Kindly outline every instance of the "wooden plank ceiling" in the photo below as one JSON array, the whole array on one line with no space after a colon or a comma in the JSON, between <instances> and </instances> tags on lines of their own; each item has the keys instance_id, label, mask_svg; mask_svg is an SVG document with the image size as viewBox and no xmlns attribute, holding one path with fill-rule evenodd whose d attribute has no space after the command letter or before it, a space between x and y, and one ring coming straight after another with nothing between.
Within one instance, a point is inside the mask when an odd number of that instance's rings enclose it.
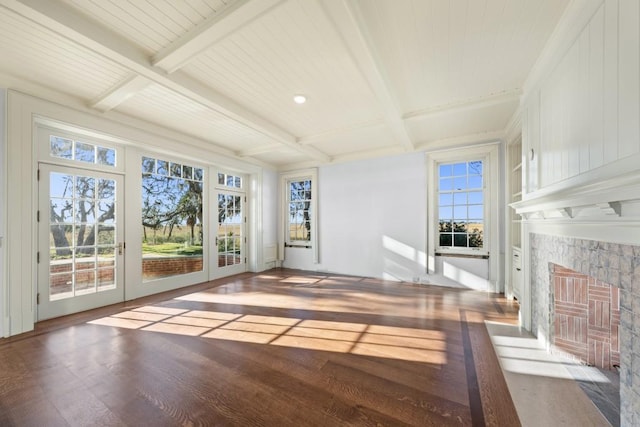
<instances>
[{"instance_id":1,"label":"wooden plank ceiling","mask_svg":"<svg viewBox=\"0 0 640 427\"><path fill-rule=\"evenodd\" d=\"M238 157L284 169L500 138L518 106L523 84L566 7L567 0L51 0L0 0L0 74L72 96L108 117L116 111L193 136ZM307 102L301 105L292 102L294 94L305 94Z\"/></svg>"}]
</instances>

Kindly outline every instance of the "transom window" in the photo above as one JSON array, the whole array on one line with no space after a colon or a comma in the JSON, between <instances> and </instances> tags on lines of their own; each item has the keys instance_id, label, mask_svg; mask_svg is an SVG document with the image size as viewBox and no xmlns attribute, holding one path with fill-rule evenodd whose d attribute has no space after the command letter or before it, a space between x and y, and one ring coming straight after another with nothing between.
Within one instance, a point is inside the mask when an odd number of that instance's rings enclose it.
<instances>
[{"instance_id":1,"label":"transom window","mask_svg":"<svg viewBox=\"0 0 640 427\"><path fill-rule=\"evenodd\" d=\"M50 135L49 140L50 144L50 155L53 157L106 166L116 166L116 150L113 148L100 146L92 143L82 141L54 135Z\"/></svg>"},{"instance_id":2,"label":"transom window","mask_svg":"<svg viewBox=\"0 0 640 427\"><path fill-rule=\"evenodd\" d=\"M474 161L438 164L438 217L439 221L438 234L439 241L438 246L442 249L459 249L463 248L480 249L484 248L484 194L483 161L479 160Z\"/></svg>"},{"instance_id":3,"label":"transom window","mask_svg":"<svg viewBox=\"0 0 640 427\"><path fill-rule=\"evenodd\" d=\"M239 176L223 173L218 173L218 184L222 186L233 188L238 188L238 189L242 188L242 178Z\"/></svg>"}]
</instances>

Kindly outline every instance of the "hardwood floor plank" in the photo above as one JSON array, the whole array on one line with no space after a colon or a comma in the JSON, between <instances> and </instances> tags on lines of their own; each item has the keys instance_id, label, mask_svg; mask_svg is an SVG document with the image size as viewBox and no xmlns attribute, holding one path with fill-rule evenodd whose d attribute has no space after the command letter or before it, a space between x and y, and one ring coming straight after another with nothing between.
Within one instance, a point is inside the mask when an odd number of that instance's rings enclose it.
<instances>
[{"instance_id":1,"label":"hardwood floor plank","mask_svg":"<svg viewBox=\"0 0 640 427\"><path fill-rule=\"evenodd\" d=\"M517 322L517 306L497 294L344 276L278 269L258 274L244 274L37 324L34 332L0 341L0 425L14 426L139 425L168 426L189 425L270 426L377 426L520 425L483 322L487 319Z\"/></svg>"}]
</instances>

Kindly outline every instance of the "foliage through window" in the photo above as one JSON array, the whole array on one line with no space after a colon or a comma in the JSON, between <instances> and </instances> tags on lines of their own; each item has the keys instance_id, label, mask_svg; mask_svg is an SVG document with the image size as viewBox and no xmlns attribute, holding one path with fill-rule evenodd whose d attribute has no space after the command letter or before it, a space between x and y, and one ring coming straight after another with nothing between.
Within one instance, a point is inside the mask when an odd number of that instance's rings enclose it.
<instances>
[{"instance_id":1,"label":"foliage through window","mask_svg":"<svg viewBox=\"0 0 640 427\"><path fill-rule=\"evenodd\" d=\"M484 203L483 162L478 160L475 161L438 164L439 185L438 204L439 232L439 248L464 248L479 249L483 248L484 218Z\"/></svg>"},{"instance_id":2,"label":"foliage through window","mask_svg":"<svg viewBox=\"0 0 640 427\"><path fill-rule=\"evenodd\" d=\"M309 242L311 239L311 224L312 182L309 178L302 180L296 180L288 181L288 200L289 212L287 224L288 228L288 234L287 238L288 242L294 244L297 242Z\"/></svg>"},{"instance_id":3,"label":"foliage through window","mask_svg":"<svg viewBox=\"0 0 640 427\"><path fill-rule=\"evenodd\" d=\"M203 241L203 169L166 160L142 157L142 214L143 238L143 279L151 279L198 271L202 271ZM163 269L156 265L160 261L164 262ZM173 258L172 262L166 262L166 258Z\"/></svg>"},{"instance_id":4,"label":"foliage through window","mask_svg":"<svg viewBox=\"0 0 640 427\"><path fill-rule=\"evenodd\" d=\"M114 180L88 176L50 172L49 211L50 300L55 300L115 288L115 249L116 245L115 226L115 204L116 184Z\"/></svg>"},{"instance_id":5,"label":"foliage through window","mask_svg":"<svg viewBox=\"0 0 640 427\"><path fill-rule=\"evenodd\" d=\"M116 166L116 150L113 148L99 146L91 143L81 141L53 135L50 135L49 139L50 145L50 155L54 157L105 166Z\"/></svg>"}]
</instances>

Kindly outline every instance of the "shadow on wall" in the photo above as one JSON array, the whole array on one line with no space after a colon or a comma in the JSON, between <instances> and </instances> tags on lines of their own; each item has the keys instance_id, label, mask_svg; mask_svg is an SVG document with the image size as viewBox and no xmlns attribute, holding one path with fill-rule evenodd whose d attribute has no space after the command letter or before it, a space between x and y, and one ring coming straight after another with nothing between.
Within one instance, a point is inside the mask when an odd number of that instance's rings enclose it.
<instances>
[{"instance_id":1,"label":"shadow on wall","mask_svg":"<svg viewBox=\"0 0 640 427\"><path fill-rule=\"evenodd\" d=\"M427 279L426 268L426 262L427 258L426 253L391 237L385 235L382 236L383 258L383 270L382 277L386 280L414 282L417 281L426 283Z\"/></svg>"},{"instance_id":2,"label":"shadow on wall","mask_svg":"<svg viewBox=\"0 0 640 427\"><path fill-rule=\"evenodd\" d=\"M484 291L491 289L489 278L489 260L478 258L461 258L455 257L435 256L435 272L433 279L435 283L451 286L461 287Z\"/></svg>"},{"instance_id":3,"label":"shadow on wall","mask_svg":"<svg viewBox=\"0 0 640 427\"><path fill-rule=\"evenodd\" d=\"M489 274L489 261L485 259L447 257L438 256L431 260L430 265L435 267L434 272L427 274L427 254L423 251L384 234L382 238L383 256L383 267L382 278L386 280L413 282L479 290L485 290L490 289Z\"/></svg>"}]
</instances>

